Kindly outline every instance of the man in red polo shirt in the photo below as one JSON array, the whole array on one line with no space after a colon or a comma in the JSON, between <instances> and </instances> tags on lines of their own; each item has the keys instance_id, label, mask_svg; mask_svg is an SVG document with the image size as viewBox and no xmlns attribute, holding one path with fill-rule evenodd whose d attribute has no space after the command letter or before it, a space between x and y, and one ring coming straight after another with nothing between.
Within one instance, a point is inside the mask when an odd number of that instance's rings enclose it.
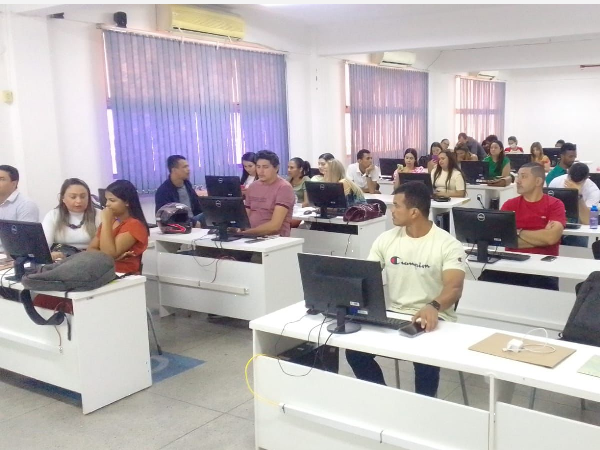
<instances>
[{"instance_id":1,"label":"man in red polo shirt","mask_svg":"<svg viewBox=\"0 0 600 450\"><path fill-rule=\"evenodd\" d=\"M518 249L506 248L510 251L558 256L561 237L566 223L566 216L564 204L559 200L543 193L543 187L545 180L545 172L542 165L535 163L529 163L522 166L518 172L516 180L517 191L520 196L506 201L502 206L502 210L515 212L518 241ZM547 289L558 290L558 281L556 277L500 272L487 270L482 273L479 279L483 281L488 281Z\"/></svg>"}]
</instances>

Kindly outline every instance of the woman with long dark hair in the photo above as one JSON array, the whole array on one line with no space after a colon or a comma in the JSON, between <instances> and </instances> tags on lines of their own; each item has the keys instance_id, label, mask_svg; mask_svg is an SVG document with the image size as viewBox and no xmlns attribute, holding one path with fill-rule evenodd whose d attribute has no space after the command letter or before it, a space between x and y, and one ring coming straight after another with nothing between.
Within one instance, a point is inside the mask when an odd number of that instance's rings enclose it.
<instances>
[{"instance_id":1,"label":"woman with long dark hair","mask_svg":"<svg viewBox=\"0 0 600 450\"><path fill-rule=\"evenodd\" d=\"M85 182L77 178L69 178L64 181L61 187L59 195L59 204L53 209L47 213L42 222L43 229L49 246L52 250L52 260L62 259L69 255L66 251L61 251L61 247L73 250L85 250L96 233L101 221L100 215L93 206L89 187Z\"/></svg>"},{"instance_id":2,"label":"woman with long dark hair","mask_svg":"<svg viewBox=\"0 0 600 450\"><path fill-rule=\"evenodd\" d=\"M93 251L102 251L115 259L115 272L130 273L140 273L142 253L147 249L149 230L140 203L138 194L134 185L129 180L117 180L109 185L106 189L106 206L101 214L102 222L95 237L89 245L88 250Z\"/></svg>"},{"instance_id":3,"label":"woman with long dark hair","mask_svg":"<svg viewBox=\"0 0 600 450\"><path fill-rule=\"evenodd\" d=\"M298 157L293 157L288 164L288 181L293 187L296 198L296 203L302 203L303 208L308 206L308 199L305 187L305 182L310 180L310 172L311 170L310 163Z\"/></svg>"},{"instance_id":4,"label":"woman with long dark hair","mask_svg":"<svg viewBox=\"0 0 600 450\"><path fill-rule=\"evenodd\" d=\"M436 194L451 197L465 197L466 191L466 185L464 176L458 165L454 156L453 152L445 150L439 153L438 158L438 163L435 169L431 174L433 188Z\"/></svg>"},{"instance_id":5,"label":"woman with long dark hair","mask_svg":"<svg viewBox=\"0 0 600 450\"><path fill-rule=\"evenodd\" d=\"M242 170L241 183L243 189L247 188L253 182L257 179L256 166L256 155L253 151L243 154L241 159L243 168Z\"/></svg>"},{"instance_id":6,"label":"woman with long dark hair","mask_svg":"<svg viewBox=\"0 0 600 450\"><path fill-rule=\"evenodd\" d=\"M510 176L510 162L509 158L505 156L504 147L502 142L498 140L490 142L490 154L483 160L489 164L489 172L490 178L505 178Z\"/></svg>"},{"instance_id":7,"label":"woman with long dark hair","mask_svg":"<svg viewBox=\"0 0 600 450\"><path fill-rule=\"evenodd\" d=\"M431 173L436 167L438 161L439 155L443 150L441 144L437 142L433 142L430 147L430 152L428 156L429 162L428 160L427 168L429 173Z\"/></svg>"}]
</instances>

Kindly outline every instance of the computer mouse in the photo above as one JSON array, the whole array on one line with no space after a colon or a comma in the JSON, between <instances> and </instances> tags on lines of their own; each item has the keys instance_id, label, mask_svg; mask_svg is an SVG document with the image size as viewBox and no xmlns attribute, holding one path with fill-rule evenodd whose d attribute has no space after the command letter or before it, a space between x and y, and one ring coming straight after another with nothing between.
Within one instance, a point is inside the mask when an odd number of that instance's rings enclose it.
<instances>
[{"instance_id":1,"label":"computer mouse","mask_svg":"<svg viewBox=\"0 0 600 450\"><path fill-rule=\"evenodd\" d=\"M309 215L313 213L313 211L309 210L308 211L304 211L303 214L305 215Z\"/></svg>"}]
</instances>

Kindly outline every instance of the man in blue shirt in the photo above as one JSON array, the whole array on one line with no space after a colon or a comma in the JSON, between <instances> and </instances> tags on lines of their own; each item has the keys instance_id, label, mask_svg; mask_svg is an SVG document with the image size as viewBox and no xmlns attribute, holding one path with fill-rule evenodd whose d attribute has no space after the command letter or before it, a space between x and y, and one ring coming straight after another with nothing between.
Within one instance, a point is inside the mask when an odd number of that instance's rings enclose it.
<instances>
[{"instance_id":1,"label":"man in blue shirt","mask_svg":"<svg viewBox=\"0 0 600 450\"><path fill-rule=\"evenodd\" d=\"M169 172L169 176L158 189L155 194L155 211L157 211L166 204L175 202L187 205L191 210L193 214L193 221L201 220L200 216L202 212L197 195L189 179L190 173L190 167L185 157L180 155L172 155L167 158L167 165Z\"/></svg>"}]
</instances>

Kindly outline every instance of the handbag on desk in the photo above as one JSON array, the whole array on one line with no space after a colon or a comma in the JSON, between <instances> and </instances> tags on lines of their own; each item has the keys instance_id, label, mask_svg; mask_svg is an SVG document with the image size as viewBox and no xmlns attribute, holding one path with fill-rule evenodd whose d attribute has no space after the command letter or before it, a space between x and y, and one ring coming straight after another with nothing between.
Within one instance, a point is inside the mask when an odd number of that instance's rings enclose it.
<instances>
[{"instance_id":1,"label":"handbag on desk","mask_svg":"<svg viewBox=\"0 0 600 450\"><path fill-rule=\"evenodd\" d=\"M343 220L346 222L360 222L376 218L382 216L382 212L378 204L357 204L347 209L344 215Z\"/></svg>"},{"instance_id":2,"label":"handbag on desk","mask_svg":"<svg viewBox=\"0 0 600 450\"><path fill-rule=\"evenodd\" d=\"M64 244L54 243L49 251L54 252L61 252L65 257L66 258L80 252L80 250L73 246L68 245Z\"/></svg>"}]
</instances>

